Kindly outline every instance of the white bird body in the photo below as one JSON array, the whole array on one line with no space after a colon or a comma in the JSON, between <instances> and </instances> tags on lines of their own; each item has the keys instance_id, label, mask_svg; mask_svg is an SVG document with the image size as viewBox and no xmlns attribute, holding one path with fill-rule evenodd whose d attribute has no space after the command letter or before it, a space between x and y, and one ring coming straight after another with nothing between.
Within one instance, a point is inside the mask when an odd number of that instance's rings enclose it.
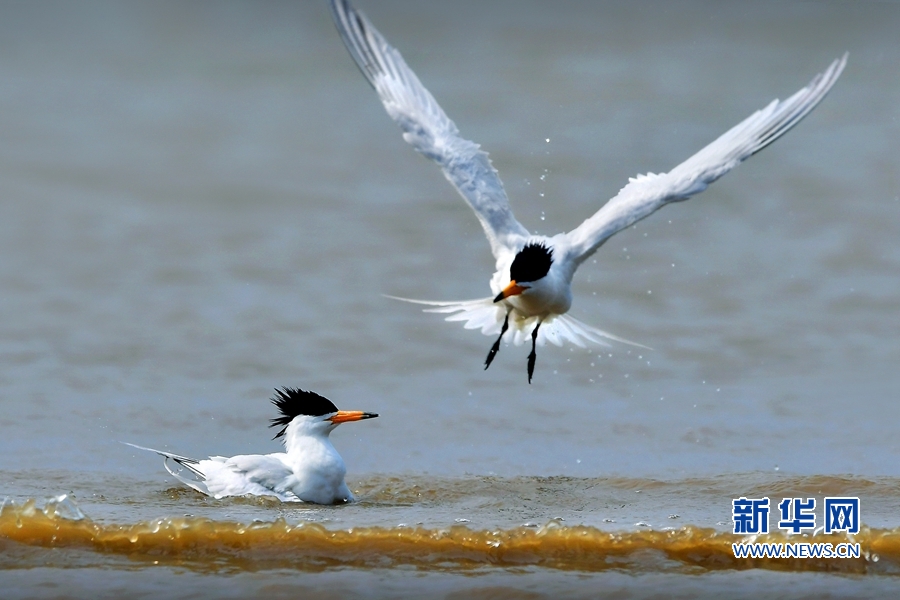
<instances>
[{"instance_id":1,"label":"white bird body","mask_svg":"<svg viewBox=\"0 0 900 600\"><path fill-rule=\"evenodd\" d=\"M476 144L459 136L459 131L400 55L348 0L331 0L332 15L343 41L365 77L376 90L389 116L402 128L404 140L441 167L446 177L473 209L484 230L496 260L496 271L489 284L494 297L464 301L428 301L397 298L430 306L429 312L448 313L447 321L463 321L465 327L500 337L487 357L485 369L489 365L504 337L518 345L530 337L533 343L529 364L529 383L533 367L534 345L549 341L557 346L566 341L583 347L586 342L606 345L603 338L632 343L580 322L566 314L572 303L571 283L576 269L610 237L670 203L686 200L791 129L826 96L845 66L847 55L833 62L825 71L785 101L772 101L668 173L637 175L591 217L569 232L547 237L530 234L514 217L501 181L485 152ZM529 273L530 279L515 278L516 262L527 248L543 248L552 259L548 269L537 269L531 260L536 257L546 268L548 259L535 252L519 266L519 273Z\"/></svg>"},{"instance_id":2,"label":"white bird body","mask_svg":"<svg viewBox=\"0 0 900 600\"><path fill-rule=\"evenodd\" d=\"M260 455L212 456L207 459L198 460L163 451L127 443L132 447L157 453L165 458L164 467L179 481L200 492L218 499L230 496L273 496L285 502L307 502L319 504L333 504L351 502L354 498L345 482L346 468L343 460L330 441L329 434L340 423L377 417L375 413L364 413L360 411L339 411L328 401L316 394L284 388L273 401L282 411L282 418L273 419L273 425L286 425L276 437L284 436L285 452ZM328 411L321 414L298 414L298 410L313 412ZM183 469L172 469L168 460L173 461ZM321 400L325 400L330 406L321 406ZM183 473L184 468L190 473L190 477ZM315 406L310 409L310 400Z\"/></svg>"}]
</instances>

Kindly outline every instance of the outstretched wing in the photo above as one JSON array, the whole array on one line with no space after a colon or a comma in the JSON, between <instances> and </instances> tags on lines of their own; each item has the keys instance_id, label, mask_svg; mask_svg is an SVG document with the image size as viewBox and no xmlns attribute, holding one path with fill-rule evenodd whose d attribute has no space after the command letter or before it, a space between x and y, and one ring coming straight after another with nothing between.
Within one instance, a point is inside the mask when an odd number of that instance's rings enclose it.
<instances>
[{"instance_id":1,"label":"outstretched wing","mask_svg":"<svg viewBox=\"0 0 900 600\"><path fill-rule=\"evenodd\" d=\"M439 165L447 178L474 210L485 231L495 257L518 247L529 233L514 217L501 181L485 152L481 151L478 145L459 136L458 129L407 65L398 51L390 45L361 12L355 10L347 0L330 0L335 24L347 48L362 72L379 95L388 114L402 129L404 139L419 152Z\"/></svg>"},{"instance_id":2,"label":"outstretched wing","mask_svg":"<svg viewBox=\"0 0 900 600\"><path fill-rule=\"evenodd\" d=\"M793 127L823 99L834 84L844 68L847 58L847 54L833 62L824 73L817 75L810 83L783 102L775 100L763 109L756 112L668 173L640 175L634 178L597 212L565 236L571 257L579 263L589 256L612 235L648 216L669 202L682 201L705 190L708 185L757 152L769 145Z\"/></svg>"}]
</instances>

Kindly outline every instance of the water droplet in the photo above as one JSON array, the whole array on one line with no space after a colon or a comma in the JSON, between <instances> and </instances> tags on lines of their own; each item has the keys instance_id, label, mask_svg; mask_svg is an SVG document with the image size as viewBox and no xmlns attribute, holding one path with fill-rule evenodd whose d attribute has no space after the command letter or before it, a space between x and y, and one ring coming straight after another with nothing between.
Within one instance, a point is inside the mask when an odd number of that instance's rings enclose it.
<instances>
[{"instance_id":1,"label":"water droplet","mask_svg":"<svg viewBox=\"0 0 900 600\"><path fill-rule=\"evenodd\" d=\"M76 521L85 519L85 515L73 500L73 499L66 494L62 494L51 499L47 502L43 511L47 516Z\"/></svg>"}]
</instances>

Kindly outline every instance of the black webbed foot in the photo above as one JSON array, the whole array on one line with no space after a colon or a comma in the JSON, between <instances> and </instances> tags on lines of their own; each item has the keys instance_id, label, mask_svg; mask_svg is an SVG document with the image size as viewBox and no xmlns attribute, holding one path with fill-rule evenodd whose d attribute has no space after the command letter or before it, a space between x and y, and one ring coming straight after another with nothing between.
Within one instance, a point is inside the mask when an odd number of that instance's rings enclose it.
<instances>
[{"instance_id":1,"label":"black webbed foot","mask_svg":"<svg viewBox=\"0 0 900 600\"><path fill-rule=\"evenodd\" d=\"M491 348L487 356L485 363L485 370L487 370L499 350L501 341L503 336L508 329L509 313L508 311L506 317L502 326L500 335Z\"/></svg>"},{"instance_id":2,"label":"black webbed foot","mask_svg":"<svg viewBox=\"0 0 900 600\"><path fill-rule=\"evenodd\" d=\"M532 333L532 350L528 357L528 362L527 366L528 372L528 383L531 384L533 374L536 360L536 340L541 323L539 320Z\"/></svg>"}]
</instances>

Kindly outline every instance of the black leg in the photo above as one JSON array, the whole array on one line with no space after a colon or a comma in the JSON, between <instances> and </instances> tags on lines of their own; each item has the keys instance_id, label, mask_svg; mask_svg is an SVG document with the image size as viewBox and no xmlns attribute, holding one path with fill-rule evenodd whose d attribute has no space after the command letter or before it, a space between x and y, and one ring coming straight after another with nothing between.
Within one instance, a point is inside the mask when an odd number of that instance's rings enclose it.
<instances>
[{"instance_id":1,"label":"black leg","mask_svg":"<svg viewBox=\"0 0 900 600\"><path fill-rule=\"evenodd\" d=\"M493 360L495 356L499 350L501 341L503 336L508 329L509 313L508 311L503 324L500 335L491 348L485 362L485 370L487 370Z\"/></svg>"},{"instance_id":2,"label":"black leg","mask_svg":"<svg viewBox=\"0 0 900 600\"><path fill-rule=\"evenodd\" d=\"M541 323L539 320L533 331L531 336L532 338L532 350L528 357L528 381L530 385L531 383L535 365L536 357L536 341L539 328Z\"/></svg>"}]
</instances>

